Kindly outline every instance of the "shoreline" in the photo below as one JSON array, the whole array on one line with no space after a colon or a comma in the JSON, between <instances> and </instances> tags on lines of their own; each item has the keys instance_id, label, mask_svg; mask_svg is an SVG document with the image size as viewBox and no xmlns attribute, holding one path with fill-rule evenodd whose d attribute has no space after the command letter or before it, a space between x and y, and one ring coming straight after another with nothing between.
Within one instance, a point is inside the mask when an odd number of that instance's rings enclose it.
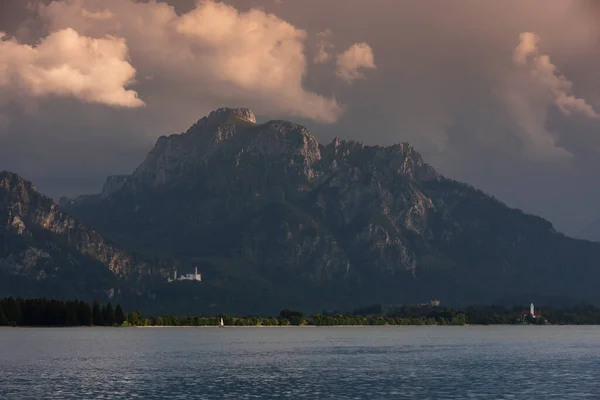
<instances>
[{"instance_id":1,"label":"shoreline","mask_svg":"<svg viewBox=\"0 0 600 400\"><path fill-rule=\"evenodd\" d=\"M439 327L501 327L542 326L600 326L600 324L596 325L557 325L513 324L490 324L486 325L482 324L466 324L462 325L289 325L285 326L251 325L227 325L222 327L218 326L188 326L164 325L129 326L133 328L372 328L376 327L385 328L418 327L430 327L434 328Z\"/></svg>"},{"instance_id":2,"label":"shoreline","mask_svg":"<svg viewBox=\"0 0 600 400\"><path fill-rule=\"evenodd\" d=\"M589 324L554 325L550 324L543 325L527 324L466 324L464 325L289 325L285 326L279 325L274 326L262 325L237 325L215 326L170 325L156 325L134 326L89 326L85 325L79 326L0 326L0 329L18 328L23 329L39 328L50 329L96 328L139 328L143 329L156 328L201 328L212 329L225 328L229 329L250 328L273 328L277 329L316 328L412 328L419 327L438 328L445 327L449 328L470 327L520 327L553 326L560 326L564 327L571 326L587 326L591 327L600 326L600 324L593 325Z\"/></svg>"}]
</instances>

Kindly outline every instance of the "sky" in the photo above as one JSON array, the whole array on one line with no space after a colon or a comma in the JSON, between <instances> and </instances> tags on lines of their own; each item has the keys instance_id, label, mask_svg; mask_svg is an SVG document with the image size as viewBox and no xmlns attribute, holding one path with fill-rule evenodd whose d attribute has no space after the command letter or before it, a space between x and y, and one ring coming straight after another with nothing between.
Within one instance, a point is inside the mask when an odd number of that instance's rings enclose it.
<instances>
[{"instance_id":1,"label":"sky","mask_svg":"<svg viewBox=\"0 0 600 400\"><path fill-rule=\"evenodd\" d=\"M592 0L426 0L232 0L224 1L48 0L42 1L0 0L0 170L9 169L33 181L39 190L53 197L98 192L107 175L131 173L161 135L182 132L211 110L224 106L251 108L260 120L286 119L303 124L324 144L336 137L380 145L409 141L442 175L474 185L513 207L548 218L560 230L573 236L600 217L600 188L596 174L600 169L600 6Z\"/></svg>"}]
</instances>

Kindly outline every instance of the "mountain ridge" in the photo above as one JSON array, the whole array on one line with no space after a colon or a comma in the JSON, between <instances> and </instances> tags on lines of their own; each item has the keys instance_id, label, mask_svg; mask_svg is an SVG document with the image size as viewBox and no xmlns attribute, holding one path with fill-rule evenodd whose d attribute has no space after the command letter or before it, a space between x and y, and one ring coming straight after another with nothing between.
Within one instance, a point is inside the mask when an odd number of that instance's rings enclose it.
<instances>
[{"instance_id":1,"label":"mountain ridge","mask_svg":"<svg viewBox=\"0 0 600 400\"><path fill-rule=\"evenodd\" d=\"M146 275L151 275L156 267L141 255L123 249L113 241L107 239L60 209L51 199L37 192L35 187L32 183L9 171L0 171L0 240L2 247L0 254L0 274L9 277L15 287L0 285L5 293L18 295L21 289L16 281L24 281L24 286L30 285L32 282L27 283L27 278L33 278L37 286L52 286L55 282L58 287L74 282L80 289L75 291L78 296L88 297L87 289L101 297L113 297L116 291L121 291L121 281L142 282ZM64 295L50 290L48 295L59 296ZM142 285L133 292L143 290ZM24 287L24 292L29 293L28 287Z\"/></svg>"},{"instance_id":2,"label":"mountain ridge","mask_svg":"<svg viewBox=\"0 0 600 400\"><path fill-rule=\"evenodd\" d=\"M323 146L305 127L291 122L275 120L259 124L250 110L222 108L204 117L184 133L160 137L143 162L131 175L108 178L102 193L59 202L61 207L103 234L133 248L162 253L197 264L206 272L207 280L200 286L190 287L183 293L156 294L167 301L177 297L179 306L191 298L200 299L195 309L209 310L208 304L238 302L262 311L285 304L320 311L324 308L350 308L376 302L393 303L418 303L436 298L451 304L489 303L501 299L519 298L526 293L544 297L573 297L598 302L600 298L591 283L600 276L595 260L600 254L600 245L570 239L557 232L549 221L513 209L479 190L439 175L410 144L404 143L383 147L336 139Z\"/></svg>"}]
</instances>

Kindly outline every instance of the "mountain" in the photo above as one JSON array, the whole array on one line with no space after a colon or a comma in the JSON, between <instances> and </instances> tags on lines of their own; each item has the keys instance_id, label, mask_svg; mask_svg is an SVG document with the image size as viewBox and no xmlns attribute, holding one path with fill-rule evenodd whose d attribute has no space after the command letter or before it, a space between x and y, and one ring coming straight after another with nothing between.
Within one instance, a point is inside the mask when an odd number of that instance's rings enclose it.
<instances>
[{"instance_id":1,"label":"mountain","mask_svg":"<svg viewBox=\"0 0 600 400\"><path fill-rule=\"evenodd\" d=\"M12 173L4 171L0 173L0 296L47 296L57 298L105 299L138 297L144 293L145 281L151 282L150 276L170 273L177 264L167 258L159 259L125 250L59 209L51 199L38 193L32 183ZM160 269L169 266L168 272Z\"/></svg>"},{"instance_id":2,"label":"mountain","mask_svg":"<svg viewBox=\"0 0 600 400\"><path fill-rule=\"evenodd\" d=\"M581 230L577 236L579 238L585 239L593 241L600 242L600 219L594 221Z\"/></svg>"},{"instance_id":3,"label":"mountain","mask_svg":"<svg viewBox=\"0 0 600 400\"><path fill-rule=\"evenodd\" d=\"M270 312L289 306L310 310L341 309L372 303L411 303L438 299L449 305L519 301L524 298L600 301L595 283L599 277L600 244L571 239L555 231L547 220L518 211L474 188L439 175L408 143L382 147L337 139L323 146L302 126L286 121L270 121L259 125L250 110L222 108L201 119L184 133L161 137L140 166L131 175L109 177L101 194L61 200L61 207L106 236L137 250L171 255L187 263L199 265L204 277L202 284L175 291L173 284L157 290L157 297L184 308L203 310L210 306Z\"/></svg>"}]
</instances>

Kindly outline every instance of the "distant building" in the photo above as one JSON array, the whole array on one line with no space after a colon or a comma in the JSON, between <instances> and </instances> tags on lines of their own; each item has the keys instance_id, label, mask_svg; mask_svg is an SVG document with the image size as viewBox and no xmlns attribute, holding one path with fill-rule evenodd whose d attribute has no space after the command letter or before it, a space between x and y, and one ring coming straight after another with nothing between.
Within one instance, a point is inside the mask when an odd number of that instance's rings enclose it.
<instances>
[{"instance_id":1,"label":"distant building","mask_svg":"<svg viewBox=\"0 0 600 400\"><path fill-rule=\"evenodd\" d=\"M540 311L535 309L534 303L531 303L529 309L526 309L519 313L515 321L524 324L546 325L551 323Z\"/></svg>"},{"instance_id":2,"label":"distant building","mask_svg":"<svg viewBox=\"0 0 600 400\"><path fill-rule=\"evenodd\" d=\"M441 301L437 300L430 300L432 301L421 303L418 305L421 307L438 307L441 305Z\"/></svg>"},{"instance_id":3,"label":"distant building","mask_svg":"<svg viewBox=\"0 0 600 400\"><path fill-rule=\"evenodd\" d=\"M198 269L199 268L195 267L195 272L192 274L190 273L182 275L178 277L177 275L177 271L174 271L174 275L173 279L169 278L168 277L168 282L179 281L196 281L200 282L201 280L201 275L202 274L198 273Z\"/></svg>"},{"instance_id":4,"label":"distant building","mask_svg":"<svg viewBox=\"0 0 600 400\"><path fill-rule=\"evenodd\" d=\"M541 320L545 320L541 315L539 311L536 313L534 303L530 303L529 311L526 310L522 311L521 316L520 314L519 321L524 322L531 318L531 319L535 320L539 319Z\"/></svg>"}]
</instances>

